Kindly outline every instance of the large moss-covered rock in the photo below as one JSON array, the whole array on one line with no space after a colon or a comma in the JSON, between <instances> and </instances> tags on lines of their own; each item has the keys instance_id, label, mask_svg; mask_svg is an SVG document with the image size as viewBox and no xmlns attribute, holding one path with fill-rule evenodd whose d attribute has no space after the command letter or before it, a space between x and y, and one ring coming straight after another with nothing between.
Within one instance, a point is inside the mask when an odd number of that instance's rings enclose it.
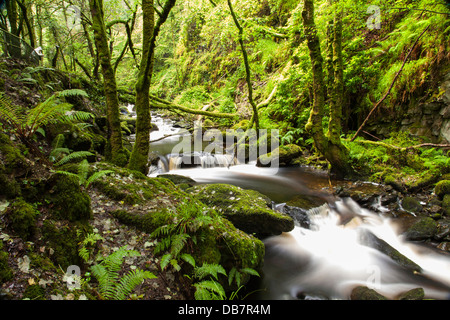
<instances>
[{"instance_id":1,"label":"large moss-covered rock","mask_svg":"<svg viewBox=\"0 0 450 320\"><path fill-rule=\"evenodd\" d=\"M259 156L257 160L257 166L265 167L273 165L273 161L278 161L279 166L289 166L297 164L296 160L303 155L303 151L300 146L292 144L287 144L289 145L284 145L277 148L271 152L264 155Z\"/></svg>"},{"instance_id":2,"label":"large moss-covered rock","mask_svg":"<svg viewBox=\"0 0 450 320\"><path fill-rule=\"evenodd\" d=\"M24 240L31 240L36 232L36 227L38 211L30 204L26 202L22 199L18 199L12 204L8 213L8 217L9 225L15 234Z\"/></svg>"},{"instance_id":3,"label":"large moss-covered rock","mask_svg":"<svg viewBox=\"0 0 450 320\"><path fill-rule=\"evenodd\" d=\"M423 207L420 203L420 201L413 197L404 197L402 201L402 207L407 211L415 213L418 213L422 211Z\"/></svg>"},{"instance_id":4,"label":"large moss-covered rock","mask_svg":"<svg viewBox=\"0 0 450 320\"><path fill-rule=\"evenodd\" d=\"M176 232L185 232L189 235L189 239L196 239L195 245L188 246L187 250L195 259L197 265L201 265L205 262L210 263L219 263L229 271L234 267L238 269L247 268L258 270L262 265L264 254L264 244L258 239L253 236L238 229L220 214L191 195L183 191L170 180L163 178L151 178L131 170L103 164L99 165L97 169L107 169L114 170L115 174L105 176L94 184L95 191L106 196L111 200L111 214L121 223L132 226L147 233L151 233L161 226L177 227ZM205 223L199 223L199 218L206 217ZM245 284L248 275L242 279L241 284ZM158 241L168 235L159 235Z\"/></svg>"},{"instance_id":5,"label":"large moss-covered rock","mask_svg":"<svg viewBox=\"0 0 450 320\"><path fill-rule=\"evenodd\" d=\"M91 202L90 198L87 193L82 190L79 183L79 180L75 177L62 174L55 174L47 181L48 193L47 199L53 204L52 211L53 216L58 219L66 219L70 221L78 221L87 220L92 217Z\"/></svg>"},{"instance_id":6,"label":"large moss-covered rock","mask_svg":"<svg viewBox=\"0 0 450 320\"><path fill-rule=\"evenodd\" d=\"M426 240L432 238L437 234L438 230L438 225L436 221L429 217L419 217L421 218L414 219L410 225L403 234L407 240L415 241Z\"/></svg>"},{"instance_id":7,"label":"large moss-covered rock","mask_svg":"<svg viewBox=\"0 0 450 320\"><path fill-rule=\"evenodd\" d=\"M1 184L0 193L0 197L11 199L21 195L21 189L19 184L16 180L16 177L25 175L32 170L28 160L23 155L25 149L23 145L15 145L6 134L0 133L0 186Z\"/></svg>"},{"instance_id":8,"label":"large moss-covered rock","mask_svg":"<svg viewBox=\"0 0 450 320\"><path fill-rule=\"evenodd\" d=\"M42 238L45 242L47 247L51 248L50 260L56 265L61 266L64 270L71 265L81 265L81 259L78 254L79 244L92 229L87 223L52 220L47 219L43 223L42 230Z\"/></svg>"},{"instance_id":9,"label":"large moss-covered rock","mask_svg":"<svg viewBox=\"0 0 450 320\"><path fill-rule=\"evenodd\" d=\"M1 240L0 242L0 284L9 280L13 277L13 272L8 263L9 254L3 250L3 244Z\"/></svg>"},{"instance_id":10,"label":"large moss-covered rock","mask_svg":"<svg viewBox=\"0 0 450 320\"><path fill-rule=\"evenodd\" d=\"M289 215L274 211L270 208L271 202L267 197L256 191L252 190L245 190L239 187L225 184L211 184L209 185L202 185L196 186L187 190L202 202L213 208L223 215L229 220L239 229L250 234L255 234L262 237L272 235L277 235L282 233L291 231L294 227L294 221Z\"/></svg>"},{"instance_id":11,"label":"large moss-covered rock","mask_svg":"<svg viewBox=\"0 0 450 320\"><path fill-rule=\"evenodd\" d=\"M442 199L446 194L450 194L450 180L442 180L438 182L435 187L435 193L438 197Z\"/></svg>"},{"instance_id":12,"label":"large moss-covered rock","mask_svg":"<svg viewBox=\"0 0 450 320\"><path fill-rule=\"evenodd\" d=\"M358 286L352 290L350 298L352 300L388 300L387 298L380 294L376 292L376 291L365 286Z\"/></svg>"}]
</instances>

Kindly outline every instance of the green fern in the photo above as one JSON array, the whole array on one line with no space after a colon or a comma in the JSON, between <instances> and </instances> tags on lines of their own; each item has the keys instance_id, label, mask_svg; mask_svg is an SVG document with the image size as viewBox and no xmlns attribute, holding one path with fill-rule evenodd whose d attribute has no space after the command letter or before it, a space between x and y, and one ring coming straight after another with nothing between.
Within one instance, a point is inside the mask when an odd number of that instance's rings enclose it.
<instances>
[{"instance_id":1,"label":"green fern","mask_svg":"<svg viewBox=\"0 0 450 320\"><path fill-rule=\"evenodd\" d=\"M140 256L140 253L134 250L127 250L126 246L119 248L119 249L108 256L100 263L91 267L92 274L95 276L99 283L99 293L104 299L111 300L124 300L129 296L136 286L142 283L146 279L152 279L157 277L154 274L148 271L144 271L139 269L131 270L120 279L119 273L122 269L122 265L124 257Z\"/></svg>"},{"instance_id":2,"label":"green fern","mask_svg":"<svg viewBox=\"0 0 450 320\"><path fill-rule=\"evenodd\" d=\"M227 274L225 270L221 265L217 264L211 264L205 263L200 267L196 267L194 271L194 276L199 279L203 279L207 277L211 277L211 275L214 279L218 280L218 275L221 274L227 276Z\"/></svg>"},{"instance_id":3,"label":"green fern","mask_svg":"<svg viewBox=\"0 0 450 320\"><path fill-rule=\"evenodd\" d=\"M60 97L66 97L77 96L88 97L88 95L85 90L79 89L65 89L67 90L60 91L56 94Z\"/></svg>"},{"instance_id":4,"label":"green fern","mask_svg":"<svg viewBox=\"0 0 450 320\"><path fill-rule=\"evenodd\" d=\"M80 186L84 186L87 190L91 184L99 179L104 176L108 174L114 173L114 171L110 170L103 170L95 172L90 176L89 175L89 167L90 169L89 162L85 159L79 163L78 167L78 171L77 173L61 170L56 171L55 173L75 177L78 181L80 185Z\"/></svg>"},{"instance_id":5,"label":"green fern","mask_svg":"<svg viewBox=\"0 0 450 320\"><path fill-rule=\"evenodd\" d=\"M62 102L57 98L75 95L87 95L83 90L75 89L70 90L66 90L55 93L43 102L31 109L24 112L14 105L5 97L3 93L0 93L0 119L5 123L11 127L23 142L29 142L32 136L42 128L49 124L60 122L86 121L93 117L90 113L78 111L71 111L72 105L66 102Z\"/></svg>"},{"instance_id":6,"label":"green fern","mask_svg":"<svg viewBox=\"0 0 450 320\"><path fill-rule=\"evenodd\" d=\"M94 249L93 248L97 243L97 241L102 241L105 239L102 237L97 233L88 233L82 242L80 242L79 255L86 263L90 262L91 260L92 253Z\"/></svg>"},{"instance_id":7,"label":"green fern","mask_svg":"<svg viewBox=\"0 0 450 320\"><path fill-rule=\"evenodd\" d=\"M196 289L194 296L196 300L226 300L226 295L225 291L223 287L219 282L211 280L203 280L203 281L195 283L194 286Z\"/></svg>"},{"instance_id":8,"label":"green fern","mask_svg":"<svg viewBox=\"0 0 450 320\"><path fill-rule=\"evenodd\" d=\"M54 166L60 166L67 163L77 161L84 159L89 156L93 156L94 154L90 152L86 151L77 151L68 154L64 156L58 161L54 163ZM54 149L51 154L51 155L58 152L64 152L69 150L66 148L59 148L59 151L58 149Z\"/></svg>"}]
</instances>

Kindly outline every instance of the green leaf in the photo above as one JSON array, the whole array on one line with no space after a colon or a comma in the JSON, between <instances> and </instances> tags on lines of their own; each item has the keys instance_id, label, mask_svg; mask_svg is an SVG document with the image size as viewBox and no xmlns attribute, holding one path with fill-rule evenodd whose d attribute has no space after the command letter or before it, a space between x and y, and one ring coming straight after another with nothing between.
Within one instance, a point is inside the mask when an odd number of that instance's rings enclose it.
<instances>
[{"instance_id":1,"label":"green leaf","mask_svg":"<svg viewBox=\"0 0 450 320\"><path fill-rule=\"evenodd\" d=\"M182 259L188 263L192 266L195 267L196 263L194 257L190 254L185 253L181 255L181 259Z\"/></svg>"}]
</instances>

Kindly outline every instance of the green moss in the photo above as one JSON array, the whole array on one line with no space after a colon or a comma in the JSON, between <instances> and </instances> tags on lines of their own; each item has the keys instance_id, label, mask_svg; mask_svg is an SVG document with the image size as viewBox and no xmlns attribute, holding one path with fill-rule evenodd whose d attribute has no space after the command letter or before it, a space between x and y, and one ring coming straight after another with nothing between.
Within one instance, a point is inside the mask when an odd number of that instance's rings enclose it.
<instances>
[{"instance_id":1,"label":"green moss","mask_svg":"<svg viewBox=\"0 0 450 320\"><path fill-rule=\"evenodd\" d=\"M134 226L143 231L150 233L160 226L168 224L172 222L173 216L170 211L164 208L160 211L150 212L131 212L124 210L117 210L110 213L115 217L122 223L128 225Z\"/></svg>"},{"instance_id":2,"label":"green moss","mask_svg":"<svg viewBox=\"0 0 450 320\"><path fill-rule=\"evenodd\" d=\"M112 170L116 173L104 177L93 184L97 190L101 192L113 200L122 201L126 204L133 205L154 199L161 193L167 194L176 195L179 190L172 182L167 179L161 178L150 178L137 171L131 170L110 165L101 164L96 167L102 170Z\"/></svg>"},{"instance_id":3,"label":"green moss","mask_svg":"<svg viewBox=\"0 0 450 320\"><path fill-rule=\"evenodd\" d=\"M15 234L25 240L31 240L34 235L36 231L36 227L37 217L39 212L35 210L33 206L22 199L19 199L12 204L10 212L8 214L8 219L11 227Z\"/></svg>"},{"instance_id":4,"label":"green moss","mask_svg":"<svg viewBox=\"0 0 450 320\"><path fill-rule=\"evenodd\" d=\"M23 145L14 145L10 139L6 134L0 133L0 164L3 164L2 169L3 173L10 174L23 170L28 168L27 161L23 155L26 149Z\"/></svg>"},{"instance_id":5,"label":"green moss","mask_svg":"<svg viewBox=\"0 0 450 320\"><path fill-rule=\"evenodd\" d=\"M425 293L423 288L415 288L401 294L396 298L399 300L423 300L425 296Z\"/></svg>"},{"instance_id":6,"label":"green moss","mask_svg":"<svg viewBox=\"0 0 450 320\"><path fill-rule=\"evenodd\" d=\"M38 269L44 271L51 271L56 273L57 269L49 257L32 252L28 255L30 259L30 266L33 268Z\"/></svg>"},{"instance_id":7,"label":"green moss","mask_svg":"<svg viewBox=\"0 0 450 320\"><path fill-rule=\"evenodd\" d=\"M446 215L450 215L450 194L445 194L447 195L444 195L442 203L442 208L444 212Z\"/></svg>"},{"instance_id":8,"label":"green moss","mask_svg":"<svg viewBox=\"0 0 450 320\"><path fill-rule=\"evenodd\" d=\"M420 212L423 208L419 201L416 198L412 197L405 197L402 201L402 206L405 210L416 213Z\"/></svg>"},{"instance_id":9,"label":"green moss","mask_svg":"<svg viewBox=\"0 0 450 320\"><path fill-rule=\"evenodd\" d=\"M0 241L0 284L1 284L12 279L13 275L13 271L8 264L9 254L3 250L3 243L4 242Z\"/></svg>"},{"instance_id":10,"label":"green moss","mask_svg":"<svg viewBox=\"0 0 450 320\"><path fill-rule=\"evenodd\" d=\"M432 238L436 234L438 229L438 225L436 221L429 217L423 217L417 219L406 231L404 234L408 240L414 241L417 240L424 240Z\"/></svg>"},{"instance_id":11,"label":"green moss","mask_svg":"<svg viewBox=\"0 0 450 320\"><path fill-rule=\"evenodd\" d=\"M81 265L81 260L78 254L78 243L93 229L89 225L78 222L74 223L60 221L56 221L47 219L43 222L42 233L42 237L49 247L53 249L54 251L50 258L55 265L61 266L64 270L71 265Z\"/></svg>"},{"instance_id":12,"label":"green moss","mask_svg":"<svg viewBox=\"0 0 450 320\"><path fill-rule=\"evenodd\" d=\"M56 219L65 219L72 221L88 220L92 217L91 202L90 198L86 193L82 191L78 180L74 177L61 174L54 174L49 182L50 186L50 190L48 198L53 204L52 213Z\"/></svg>"},{"instance_id":13,"label":"green moss","mask_svg":"<svg viewBox=\"0 0 450 320\"><path fill-rule=\"evenodd\" d=\"M298 162L297 159L302 156L303 152L302 148L300 146L293 144L284 145L279 147L272 152L265 154L267 155L262 155L258 158L258 162L257 162L259 166L269 166L273 161L278 160L280 166L291 166Z\"/></svg>"},{"instance_id":14,"label":"green moss","mask_svg":"<svg viewBox=\"0 0 450 320\"><path fill-rule=\"evenodd\" d=\"M5 174L1 173L3 171L0 167L0 184L2 187L0 190L0 197L3 196L8 199L12 199L21 196L21 189L19 183L14 179Z\"/></svg>"},{"instance_id":15,"label":"green moss","mask_svg":"<svg viewBox=\"0 0 450 320\"><path fill-rule=\"evenodd\" d=\"M33 284L35 285L29 285L25 290L23 297L23 299L38 300L45 300L44 298L45 290L44 288L37 284Z\"/></svg>"},{"instance_id":16,"label":"green moss","mask_svg":"<svg viewBox=\"0 0 450 320\"><path fill-rule=\"evenodd\" d=\"M387 298L378 293L374 290L364 286L359 286L355 288L354 288L351 293L351 300L387 300Z\"/></svg>"},{"instance_id":17,"label":"green moss","mask_svg":"<svg viewBox=\"0 0 450 320\"><path fill-rule=\"evenodd\" d=\"M442 180L438 182L435 187L435 193L438 197L442 199L446 194L450 194L450 180Z\"/></svg>"},{"instance_id":18,"label":"green moss","mask_svg":"<svg viewBox=\"0 0 450 320\"><path fill-rule=\"evenodd\" d=\"M202 202L224 215L225 218L229 220L238 228L250 234L254 233L260 236L274 234L279 234L282 232L288 232L294 228L294 223L291 217L270 209L271 201L267 197L256 191L252 190L245 190L235 186L224 184L213 184L197 186L186 190Z\"/></svg>"}]
</instances>

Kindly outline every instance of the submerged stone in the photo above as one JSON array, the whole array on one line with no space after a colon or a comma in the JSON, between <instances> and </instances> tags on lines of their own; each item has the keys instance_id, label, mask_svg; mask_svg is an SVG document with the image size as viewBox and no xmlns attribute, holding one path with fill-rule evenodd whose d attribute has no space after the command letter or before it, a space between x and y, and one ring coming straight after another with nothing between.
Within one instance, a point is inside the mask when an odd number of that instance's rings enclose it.
<instances>
[{"instance_id":1,"label":"submerged stone","mask_svg":"<svg viewBox=\"0 0 450 320\"><path fill-rule=\"evenodd\" d=\"M438 230L438 225L436 221L429 217L423 217L415 219L412 223L403 234L407 240L413 241L417 241L426 240L434 237Z\"/></svg>"},{"instance_id":2,"label":"submerged stone","mask_svg":"<svg viewBox=\"0 0 450 320\"><path fill-rule=\"evenodd\" d=\"M388 300L388 299L374 290L369 288L365 286L358 286L352 290L350 298L352 299L350 300Z\"/></svg>"},{"instance_id":3,"label":"submerged stone","mask_svg":"<svg viewBox=\"0 0 450 320\"><path fill-rule=\"evenodd\" d=\"M415 288L401 294L396 298L399 300L423 300L425 296L424 289L422 288Z\"/></svg>"}]
</instances>

